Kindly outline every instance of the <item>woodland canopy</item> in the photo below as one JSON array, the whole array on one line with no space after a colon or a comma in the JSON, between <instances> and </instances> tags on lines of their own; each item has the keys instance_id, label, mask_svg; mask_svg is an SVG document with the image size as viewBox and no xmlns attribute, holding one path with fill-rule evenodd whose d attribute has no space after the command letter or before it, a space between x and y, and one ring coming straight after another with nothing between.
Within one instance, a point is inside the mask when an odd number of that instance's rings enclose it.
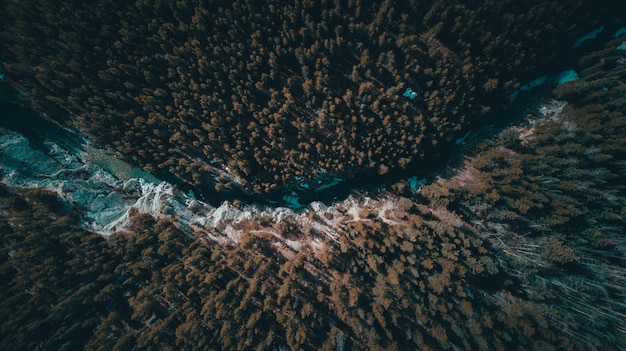
<instances>
[{"instance_id":1,"label":"woodland canopy","mask_svg":"<svg viewBox=\"0 0 626 351\"><path fill-rule=\"evenodd\" d=\"M589 30L609 8L591 1L480 1L465 4L442 1L388 1L376 2L346 1L136 1L3 1L5 22L2 34L5 85L36 111L79 128L93 141L116 152L152 173L172 173L193 186L213 185L218 191L240 186L248 191L266 192L284 185L330 175L344 177L364 172L381 174L438 159L468 129L496 121L507 97L529 78L552 71L562 60L574 39ZM416 94L408 98L402 94L409 89Z\"/></svg>"},{"instance_id":2,"label":"woodland canopy","mask_svg":"<svg viewBox=\"0 0 626 351\"><path fill-rule=\"evenodd\" d=\"M406 181L400 181L347 206L307 214L311 222L336 223L331 236L288 217L274 221L260 213L239 224L240 241L220 245L209 233L225 235L223 225L184 231L176 217L158 219L133 211L129 227L106 238L83 229L80 208L43 189L0 188L0 350L275 350L622 350L626 349L626 257L624 235L626 224L626 53L618 49L624 39L618 36L580 49L580 57L570 63L580 78L555 87L540 109L467 149L461 162L412 193ZM365 6L357 2L236 2L226 5L181 1L17 2L0 2L9 19L3 31L5 85L33 108L71 125L150 170L166 169L193 183L219 173L224 189L240 177L242 185L261 192L322 170L339 174L406 166L439 151L467 128L492 120L510 91L558 64L571 40L593 24L600 12L616 10L599 2L485 1L464 5L447 2L397 1ZM408 87L419 94L414 100L402 96ZM301 243L299 251L285 243Z\"/></svg>"}]
</instances>

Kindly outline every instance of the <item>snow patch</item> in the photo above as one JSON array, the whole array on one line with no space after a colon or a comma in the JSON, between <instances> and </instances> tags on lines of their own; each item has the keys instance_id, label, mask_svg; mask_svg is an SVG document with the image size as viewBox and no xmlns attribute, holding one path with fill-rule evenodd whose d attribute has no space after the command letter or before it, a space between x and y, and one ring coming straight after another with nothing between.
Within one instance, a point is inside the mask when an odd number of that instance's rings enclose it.
<instances>
[{"instance_id":1,"label":"snow patch","mask_svg":"<svg viewBox=\"0 0 626 351\"><path fill-rule=\"evenodd\" d=\"M567 104L567 102L554 100L547 104L543 104L538 110L544 118L546 118L549 120L557 120L561 114L564 108Z\"/></svg>"},{"instance_id":2,"label":"snow patch","mask_svg":"<svg viewBox=\"0 0 626 351\"><path fill-rule=\"evenodd\" d=\"M540 113L541 117L527 119L525 125L517 126L512 128L518 133L518 137L522 144L525 145L533 139L536 126L545 123L549 121L553 122L562 120L562 113L567 103L563 101L554 100L546 104L540 106L537 111ZM571 129L572 132L575 131L576 126L572 123L564 122L564 127Z\"/></svg>"},{"instance_id":3,"label":"snow patch","mask_svg":"<svg viewBox=\"0 0 626 351\"><path fill-rule=\"evenodd\" d=\"M347 212L352 218L348 221L346 222L360 221L361 219L360 215L361 207L356 203L352 203Z\"/></svg>"},{"instance_id":4,"label":"snow patch","mask_svg":"<svg viewBox=\"0 0 626 351\"><path fill-rule=\"evenodd\" d=\"M405 225L399 221L395 218L395 214L398 209L397 199L393 198L388 198L383 201L382 206L378 207L378 215L377 217L385 223L389 225L400 226Z\"/></svg>"}]
</instances>

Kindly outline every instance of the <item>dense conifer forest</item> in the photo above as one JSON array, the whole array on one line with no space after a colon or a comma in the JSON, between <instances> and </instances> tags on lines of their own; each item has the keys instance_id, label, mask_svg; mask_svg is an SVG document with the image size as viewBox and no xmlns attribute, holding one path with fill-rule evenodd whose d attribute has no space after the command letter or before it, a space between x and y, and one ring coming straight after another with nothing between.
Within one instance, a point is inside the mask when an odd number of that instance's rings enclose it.
<instances>
[{"instance_id":1,"label":"dense conifer forest","mask_svg":"<svg viewBox=\"0 0 626 351\"><path fill-rule=\"evenodd\" d=\"M607 39L602 46L581 47L582 55L572 63L580 78L554 87L537 109L486 139L468 145L461 160L423 185L417 194L405 180L362 195L381 201L324 213L309 212L312 222L336 223L334 235L324 235L289 218L275 223L260 215L238 224L244 233L240 241L221 245L208 235L221 227L184 231L175 218L156 219L144 213L133 213L131 227L106 238L83 229L81 210L48 190L0 187L0 349L5 350L599 350L626 350L626 185L626 36ZM222 173L221 187L240 177L242 184L260 193L320 170L336 174L407 167L456 139L468 128L503 119L502 104L522 83L555 67L580 31L571 19L597 16L598 2L483 2L464 6L441 2L384 2L375 6L358 2L236 2L209 12L191 1L137 2L127 5L104 1L35 4L3 1L13 29L4 29L7 89L13 89L32 108L79 128L93 138L151 170L165 169L192 183ZM323 240L322 249L304 245L297 251L284 242ZM402 96L408 87L419 96Z\"/></svg>"},{"instance_id":2,"label":"dense conifer forest","mask_svg":"<svg viewBox=\"0 0 626 351\"><path fill-rule=\"evenodd\" d=\"M466 4L437 1L220 1L45 1L4 1L6 24L2 36L6 81L33 109L82 129L97 144L105 145L152 173L169 172L198 187L211 183L218 191L240 186L249 191L266 192L284 185L331 175L345 177L362 172L383 174L394 169L423 166L445 154L452 143L470 128L497 121L507 97L530 78L552 71L566 56L573 39L591 30L610 8L592 1L481 1Z\"/></svg>"}]
</instances>

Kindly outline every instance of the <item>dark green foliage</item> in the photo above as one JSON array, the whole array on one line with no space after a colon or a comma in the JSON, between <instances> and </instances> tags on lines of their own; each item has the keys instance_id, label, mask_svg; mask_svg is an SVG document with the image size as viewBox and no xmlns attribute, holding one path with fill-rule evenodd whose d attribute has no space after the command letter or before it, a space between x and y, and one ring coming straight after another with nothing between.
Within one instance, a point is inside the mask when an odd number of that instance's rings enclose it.
<instances>
[{"instance_id":1,"label":"dark green foliage","mask_svg":"<svg viewBox=\"0 0 626 351\"><path fill-rule=\"evenodd\" d=\"M60 205L54 195L37 190L4 192L0 204L10 220L3 223L2 276L7 283L1 290L2 349L79 349L124 350L133 345L142 350L243 349L264 349L285 346L293 350L333 348L339 339L357 349L389 348L446 347L457 343L481 348L485 345L511 345L511 340L499 339L493 322L505 319L505 314L492 312L491 304L469 280L480 277L494 277L495 266L481 240L471 237L446 221L425 220L417 214L406 213L407 226L391 227L378 220L360 221L350 225L345 234L346 243L328 252L325 264L313 256L300 253L288 260L273 245L272 240L248 235L235 248L219 247L200 238L191 241L170 222L139 214L135 216L129 232L113 234L107 241L73 226L77 219L74 215L54 212ZM50 220L63 226L47 226Z\"/></svg>"},{"instance_id":2,"label":"dark green foliage","mask_svg":"<svg viewBox=\"0 0 626 351\"><path fill-rule=\"evenodd\" d=\"M101 255L106 256L101 250L106 250L106 243L100 236L83 231L73 226L77 219L74 215L59 213L58 208L63 208L54 195L37 191L29 191L20 196L3 187L1 209L6 218L2 226L1 270L2 282L1 300L2 325L1 350L47 350L51 349L68 350L80 350L89 339L92 331L99 323L99 315L105 312L110 301L95 299L96 294L114 281L106 279L106 269L98 262Z\"/></svg>"},{"instance_id":3,"label":"dark green foliage","mask_svg":"<svg viewBox=\"0 0 626 351\"><path fill-rule=\"evenodd\" d=\"M287 348L295 350L456 349L497 350L618 350L626 348L626 295L624 238L626 155L625 67L619 38L577 62L580 79L555 88L553 95L570 103L556 113L536 116L482 144L455 175L424 186L419 196L400 198L389 216L365 207L354 220L337 223L337 241L327 239L321 249L292 252L274 235L248 229L238 244L219 246L201 234L181 233L175 219L159 219L136 213L128 230L104 238L80 229L78 215L50 192L7 188L0 184L0 349L5 350L257 350ZM564 25L591 15L598 3L527 2L486 2L469 5L401 1L377 5L285 3L280 7L256 2L234 2L208 13L192 2L89 2L37 3L4 1L11 24L6 78L39 110L68 109L72 122L148 167L167 169L198 183L213 170L201 158L218 160L246 178L247 185L259 192L321 168L339 173L371 168L383 172L425 152L472 122L467 119L498 105L518 84L515 77L549 68L559 55L542 49L578 34L575 25L565 35L544 24ZM295 222L257 223L249 227L276 229L287 240L305 237ZM404 100L401 95L405 86L427 87L428 99ZM406 183L391 187L407 197ZM227 188L232 180L224 176L217 185ZM516 59L503 66L497 61L503 56Z\"/></svg>"},{"instance_id":4,"label":"dark green foliage","mask_svg":"<svg viewBox=\"0 0 626 351\"><path fill-rule=\"evenodd\" d=\"M626 113L626 90L621 82L626 76L626 68L623 64L623 53L615 50L622 42L620 38L606 43L605 48L585 55L579 62L580 79L555 88L554 93L570 103L557 101L545 102L548 113L530 116L527 124L503 131L493 145L486 147L468 161L458 175L427 187L424 193L430 200L466 214L465 220L474 223L479 231L501 251L501 269L520 280L526 306L531 306L557 326L573 341L591 349L610 344L621 350L626 344L624 318L626 307L622 300L626 293L626 255L623 236L625 227L626 189L620 180L625 177Z\"/></svg>"},{"instance_id":5,"label":"dark green foliage","mask_svg":"<svg viewBox=\"0 0 626 351\"><path fill-rule=\"evenodd\" d=\"M79 127L101 145L107 145L152 172L172 172L188 183L203 186L212 175L221 175L214 186L219 191L237 186L263 193L279 186L330 174L344 176L366 171L383 173L439 156L466 128L487 123L486 113L499 111L505 98L525 82L519 78L548 72L565 54L564 50L574 38L590 28L608 7L588 2L534 1L530 3L481 1L466 5L443 2L385 1L379 3L309 1L257 2L185 1L127 2L104 0L94 2L48 1L44 7L37 1L6 1L7 26L1 36L7 47L6 81L35 109ZM414 100L402 96L407 87L418 93Z\"/></svg>"}]
</instances>

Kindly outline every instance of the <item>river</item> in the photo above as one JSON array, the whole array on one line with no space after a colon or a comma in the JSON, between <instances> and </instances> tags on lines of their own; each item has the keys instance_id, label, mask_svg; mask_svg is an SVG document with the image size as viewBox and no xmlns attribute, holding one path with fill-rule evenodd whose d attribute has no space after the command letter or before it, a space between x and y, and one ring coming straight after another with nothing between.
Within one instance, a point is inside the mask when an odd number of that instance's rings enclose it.
<instances>
[{"instance_id":1,"label":"river","mask_svg":"<svg viewBox=\"0 0 626 351\"><path fill-rule=\"evenodd\" d=\"M6 96L0 97L0 129L9 130L19 134L4 135L2 167L2 181L17 186L51 187L40 179L79 170L106 173L111 178L106 182L110 187L116 181L124 182L133 179L141 179L145 182L156 185L166 182L172 185L189 198L196 198L217 208L224 202L236 202L268 208L287 207L296 210L306 208L313 202L320 202L329 205L343 200L356 193L366 194L388 189L390 185L402 180L407 181L413 192L419 191L419 185L427 179L459 165L467 148L494 135L502 128L521 119L547 95L554 86L577 78L577 73L567 67L575 62L575 50L584 41L598 39L586 36L575 42L579 45L572 47L571 63L564 63L562 72L549 77L544 76L530 81L511 96L511 103L492 117L490 121L498 121L498 125L480 125L458 137L455 142L449 142L439 149L437 155L432 155L412 164L406 169L390 170L386 175L378 175L375 171L363 172L346 179L328 175L306 183L295 183L264 194L254 194L238 188L217 192L210 181L200 187L194 187L170 173L151 174L134 165L129 164L113 153L93 145L80 131L59 125L28 109L7 101ZM602 33L603 41L610 37L610 33Z\"/></svg>"},{"instance_id":2,"label":"river","mask_svg":"<svg viewBox=\"0 0 626 351\"><path fill-rule=\"evenodd\" d=\"M27 108L0 100L0 127L16 132L27 138L33 148L47 154L51 152L50 145L55 145L65 150L80 162L100 167L121 180L141 178L156 184L166 180L186 193L192 193L203 200L217 206L224 201L238 201L246 203L253 203L270 206L304 207L313 201L321 201L327 203L344 199L356 190L364 191L374 189L390 182L405 178L406 170L390 172L386 175L380 176L371 171L356 175L349 179L342 179L330 175L307 184L299 183L286 186L266 194L253 194L240 189L218 192L213 189L213 184L207 184L198 189L169 173L151 174L122 160L111 153L96 147L79 131L59 124L49 120Z\"/></svg>"}]
</instances>

